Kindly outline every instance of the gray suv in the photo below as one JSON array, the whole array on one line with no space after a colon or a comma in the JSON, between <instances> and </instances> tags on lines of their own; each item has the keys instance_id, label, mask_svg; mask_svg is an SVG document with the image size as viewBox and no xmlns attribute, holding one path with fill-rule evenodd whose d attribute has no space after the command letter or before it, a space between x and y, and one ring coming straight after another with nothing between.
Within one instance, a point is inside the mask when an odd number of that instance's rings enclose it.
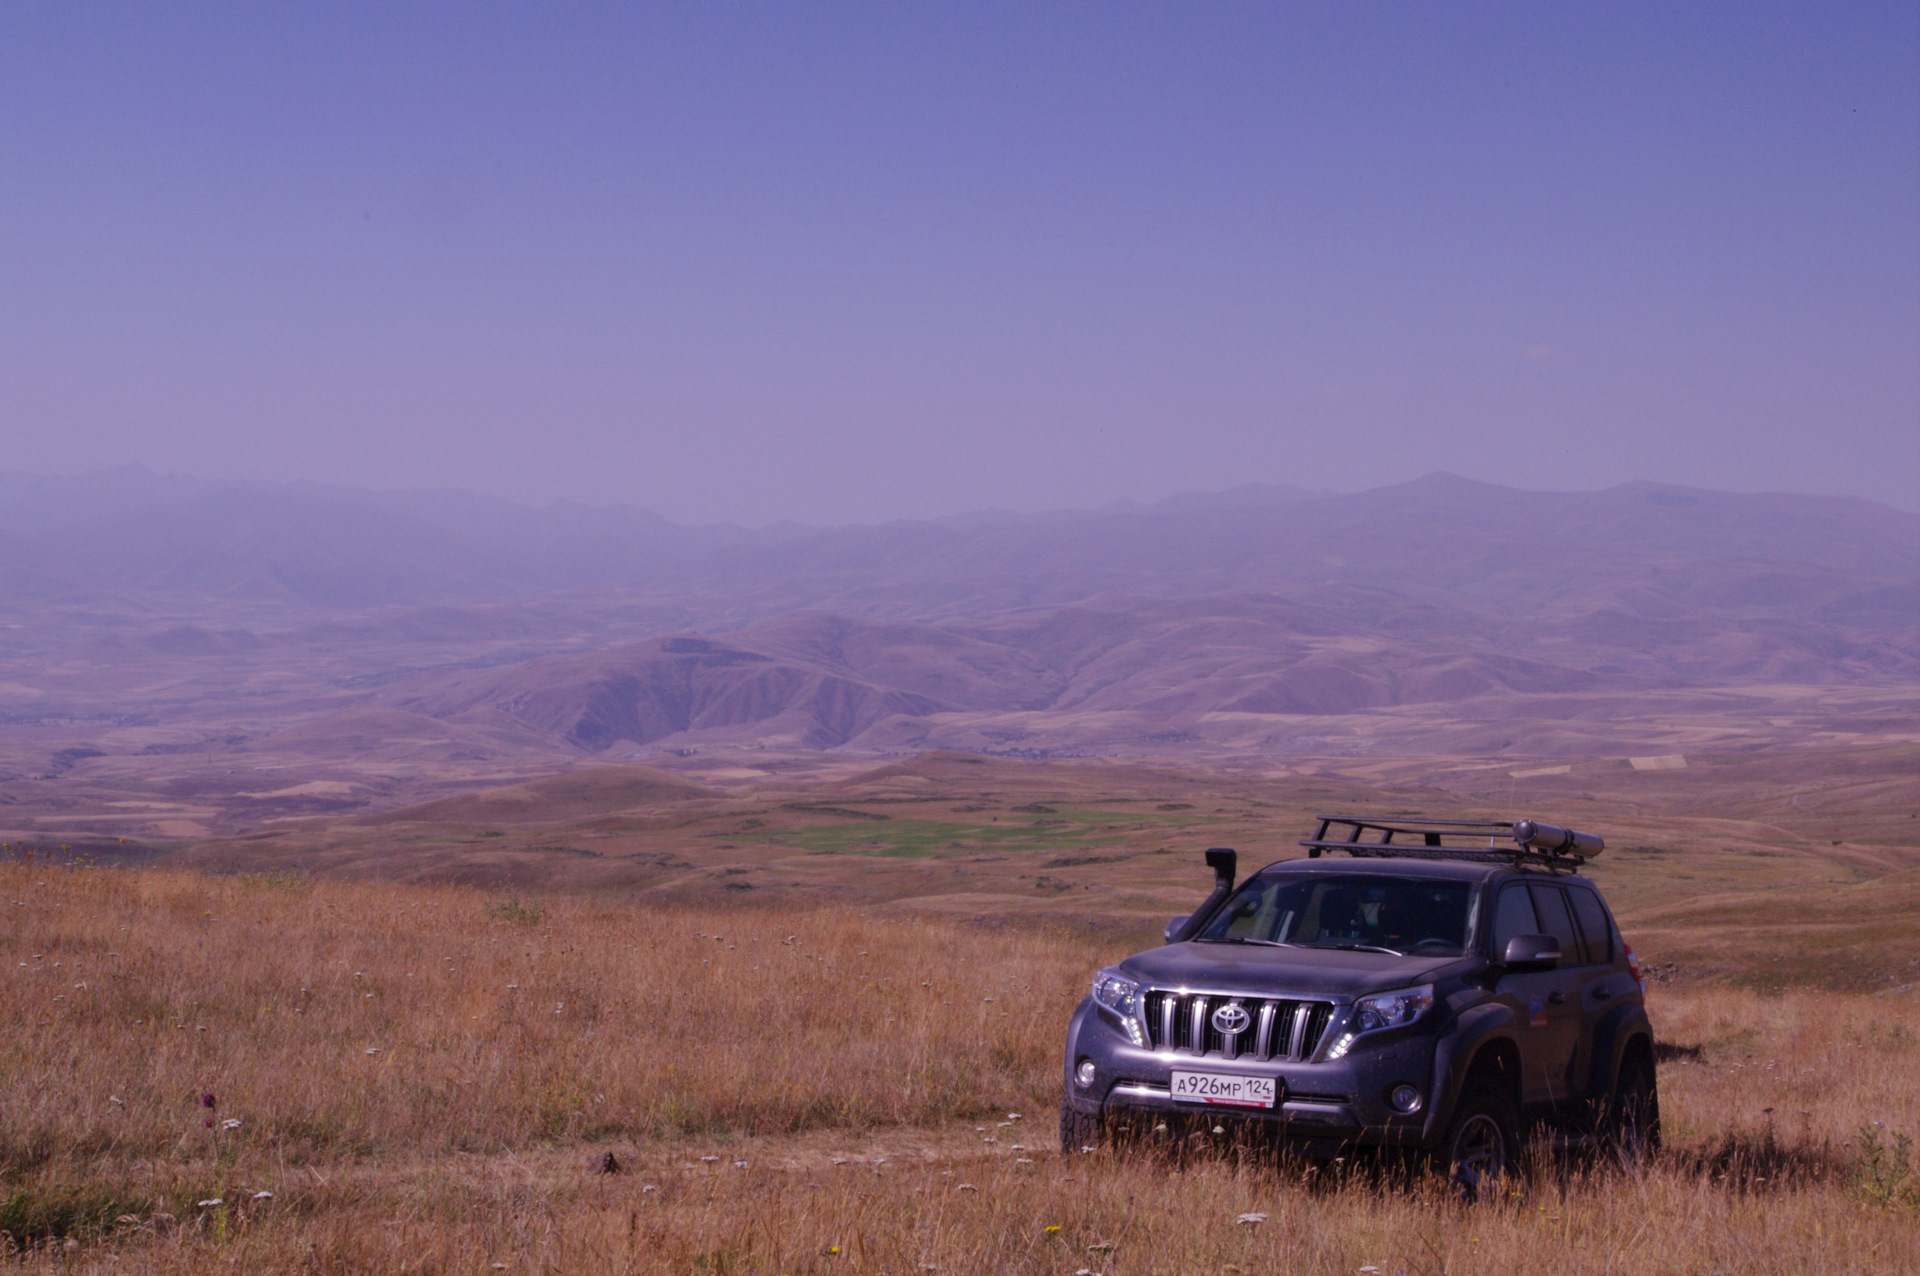
<instances>
[{"instance_id":1,"label":"gray suv","mask_svg":"<svg viewBox=\"0 0 1920 1276\"><path fill-rule=\"evenodd\" d=\"M1165 944L1099 972L1068 1026L1061 1125L1063 1151L1091 1150L1114 1125L1136 1118L1158 1125L1182 1115L1257 1123L1308 1156L1329 1157L1357 1144L1432 1153L1469 1196L1515 1166L1523 1129L1545 1126L1573 1144L1604 1142L1631 1156L1659 1143L1654 1037L1644 1006L1644 979L1600 892L1576 870L1604 848L1599 838L1536 822L1385 822L1365 817L1328 816L1304 842L1308 857L1271 864L1235 887L1236 852L1206 851L1217 884L1201 909L1168 925Z\"/></svg>"}]
</instances>

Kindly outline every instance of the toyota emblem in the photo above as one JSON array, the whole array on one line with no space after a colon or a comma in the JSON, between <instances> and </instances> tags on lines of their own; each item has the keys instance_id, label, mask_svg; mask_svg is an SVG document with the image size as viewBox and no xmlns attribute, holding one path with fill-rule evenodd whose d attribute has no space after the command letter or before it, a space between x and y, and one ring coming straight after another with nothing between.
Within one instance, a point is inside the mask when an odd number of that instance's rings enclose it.
<instances>
[{"instance_id":1,"label":"toyota emblem","mask_svg":"<svg viewBox=\"0 0 1920 1276\"><path fill-rule=\"evenodd\" d=\"M1247 1010L1239 1002L1235 1001L1222 1006L1214 1012L1211 1018L1214 1028L1224 1035L1233 1035L1242 1032L1249 1026L1251 1018Z\"/></svg>"}]
</instances>

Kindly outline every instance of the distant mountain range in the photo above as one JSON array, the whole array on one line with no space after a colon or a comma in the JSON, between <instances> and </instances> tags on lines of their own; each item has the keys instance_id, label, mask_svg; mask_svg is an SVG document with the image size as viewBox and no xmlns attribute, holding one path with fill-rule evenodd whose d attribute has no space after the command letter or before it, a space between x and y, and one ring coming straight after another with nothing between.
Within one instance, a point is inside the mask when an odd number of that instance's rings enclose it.
<instances>
[{"instance_id":1,"label":"distant mountain range","mask_svg":"<svg viewBox=\"0 0 1920 1276\"><path fill-rule=\"evenodd\" d=\"M265 484L158 475L140 466L122 466L71 477L0 473L0 557L11 593L40 598L74 598L101 592L199 595L282 602L330 610L477 599L519 598L559 590L644 586L679 565L729 547L751 552L855 530L891 538L914 526L965 537L990 530L1013 534L1093 519L1186 511L1272 508L1315 496L1301 489L1251 484L1219 494L1189 493L1149 505L1123 500L1094 511L974 512L918 524L826 531L786 521L754 530L728 524L682 526L637 506L588 506L561 501L540 508L454 490L378 492L313 484Z\"/></svg>"},{"instance_id":2,"label":"distant mountain range","mask_svg":"<svg viewBox=\"0 0 1920 1276\"><path fill-rule=\"evenodd\" d=\"M458 491L379 493L315 485L228 483L158 475L130 465L65 479L0 474L0 547L10 565L9 588L42 599L153 593L216 596L333 610L472 599L525 597L559 588L596 588L633 582L676 562L734 544L772 544L810 530L791 524L755 531L730 526L684 527L636 506L594 507L558 502L541 509Z\"/></svg>"},{"instance_id":3,"label":"distant mountain range","mask_svg":"<svg viewBox=\"0 0 1920 1276\"><path fill-rule=\"evenodd\" d=\"M0 475L0 610L117 606L169 618L146 642L181 659L228 660L256 636L180 623L243 602L283 666L379 633L393 677L360 667L364 697L407 715L508 726L587 752L689 739L871 749L1025 737L1040 720L1106 723L1075 738L1173 741L1228 719L1341 714L1406 704L1773 684L1911 687L1920 682L1920 517L1858 498L1727 494L1640 482L1592 493L1525 493L1444 475L1349 496L1261 486L1042 515L984 514L867 527L682 527L638 508L530 507L459 493L370 493L318 487L218 484L123 469L58 481ZM446 644L511 625L529 634L516 657L448 658ZM411 627L431 627L442 654L426 664L393 659ZM617 597L629 619L590 631L571 622Z\"/></svg>"}]
</instances>

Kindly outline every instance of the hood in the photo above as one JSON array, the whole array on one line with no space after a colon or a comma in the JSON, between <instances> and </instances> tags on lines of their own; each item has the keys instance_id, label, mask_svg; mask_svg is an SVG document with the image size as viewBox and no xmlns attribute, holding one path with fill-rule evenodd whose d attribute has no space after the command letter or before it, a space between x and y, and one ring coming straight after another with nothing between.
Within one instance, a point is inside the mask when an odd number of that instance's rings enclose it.
<instances>
[{"instance_id":1,"label":"hood","mask_svg":"<svg viewBox=\"0 0 1920 1276\"><path fill-rule=\"evenodd\" d=\"M1326 949L1315 950L1230 944L1188 942L1169 945L1131 956L1118 965L1125 974L1150 986L1249 995L1365 995L1430 982L1476 960L1470 957L1392 956L1387 954Z\"/></svg>"}]
</instances>

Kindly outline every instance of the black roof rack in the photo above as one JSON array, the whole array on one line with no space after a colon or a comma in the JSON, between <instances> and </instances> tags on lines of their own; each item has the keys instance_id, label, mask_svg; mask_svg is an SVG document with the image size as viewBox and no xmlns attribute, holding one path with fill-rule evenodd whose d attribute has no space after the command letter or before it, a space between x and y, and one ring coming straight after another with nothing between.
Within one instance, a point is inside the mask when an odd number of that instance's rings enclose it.
<instances>
[{"instance_id":1,"label":"black roof rack","mask_svg":"<svg viewBox=\"0 0 1920 1276\"><path fill-rule=\"evenodd\" d=\"M1605 848L1601 838L1534 821L1387 821L1364 816L1321 815L1315 836L1299 841L1313 859L1332 850L1358 857L1460 860L1537 866L1557 871L1574 871Z\"/></svg>"}]
</instances>

